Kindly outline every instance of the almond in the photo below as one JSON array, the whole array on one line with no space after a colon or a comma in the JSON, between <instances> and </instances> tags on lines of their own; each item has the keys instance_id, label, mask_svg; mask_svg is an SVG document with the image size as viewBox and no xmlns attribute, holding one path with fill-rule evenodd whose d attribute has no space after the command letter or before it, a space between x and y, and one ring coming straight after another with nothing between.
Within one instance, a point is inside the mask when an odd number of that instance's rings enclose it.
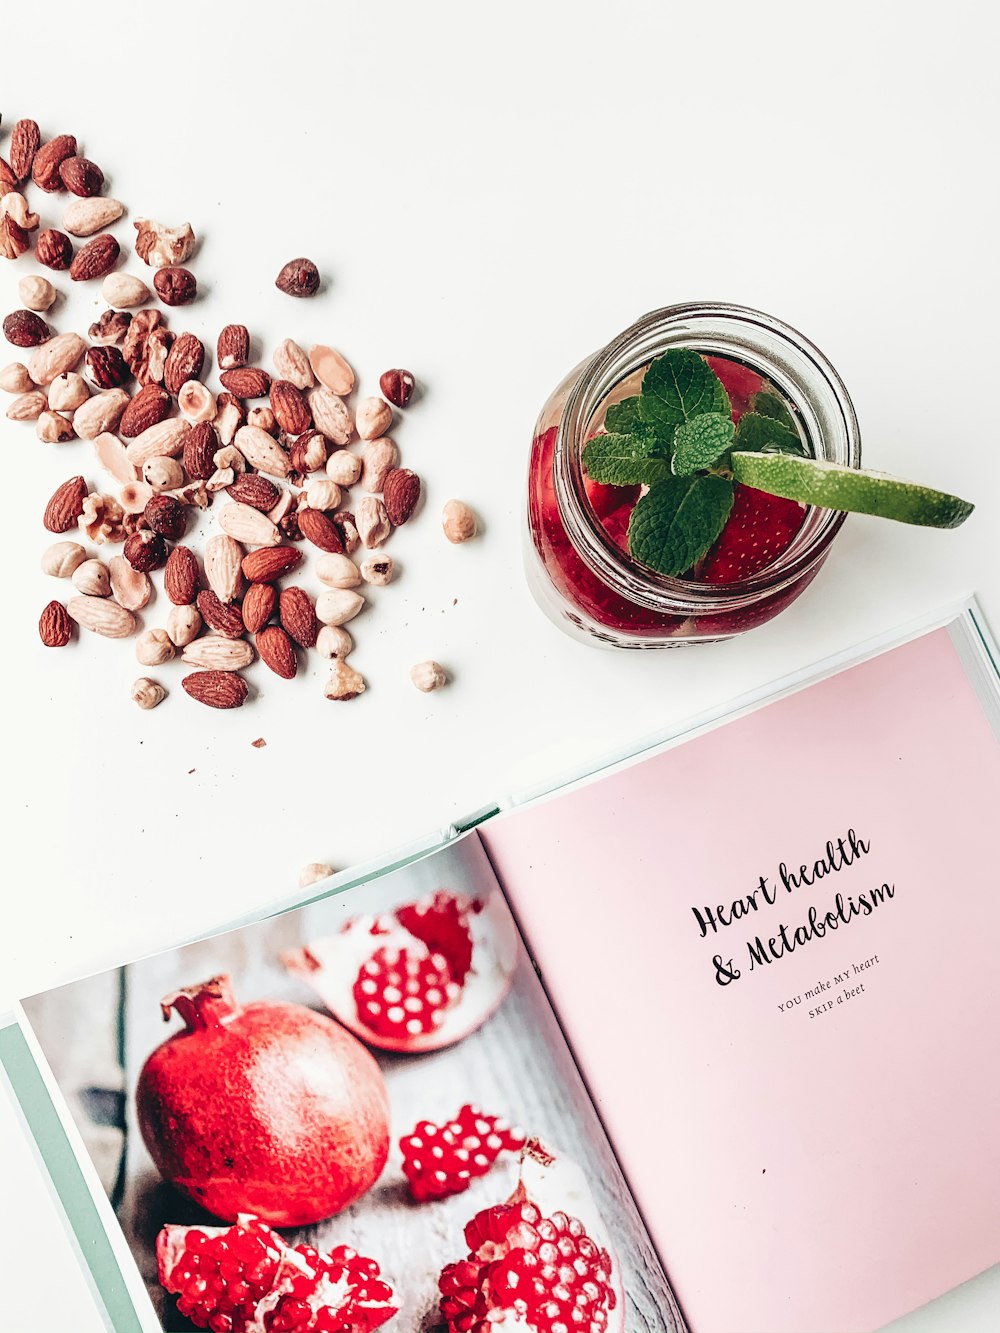
<instances>
[{"instance_id":1,"label":"almond","mask_svg":"<svg viewBox=\"0 0 1000 1333\"><path fill-rule=\"evenodd\" d=\"M247 642L213 634L196 639L187 645L182 652L182 661L187 664L209 669L238 670L250 665L254 659L254 648Z\"/></svg>"},{"instance_id":2,"label":"almond","mask_svg":"<svg viewBox=\"0 0 1000 1333\"><path fill-rule=\"evenodd\" d=\"M267 372L259 368L247 367L240 367L224 371L220 375L220 379L225 388L236 397L242 399L249 399L267 396L271 386L271 379Z\"/></svg>"},{"instance_id":3,"label":"almond","mask_svg":"<svg viewBox=\"0 0 1000 1333\"><path fill-rule=\"evenodd\" d=\"M270 405L279 426L285 432L292 435L299 435L309 429L311 424L311 414L305 399L300 391L291 381L278 379L272 382L270 390Z\"/></svg>"},{"instance_id":4,"label":"almond","mask_svg":"<svg viewBox=\"0 0 1000 1333\"><path fill-rule=\"evenodd\" d=\"M13 421L26 421L37 420L43 412L47 411L48 401L45 394L38 390L18 395L9 405L6 412L7 418Z\"/></svg>"},{"instance_id":5,"label":"almond","mask_svg":"<svg viewBox=\"0 0 1000 1333\"><path fill-rule=\"evenodd\" d=\"M164 572L164 589L170 601L176 606L185 606L194 603L197 596L200 579L197 561L192 551L185 546L179 545L173 548L168 558Z\"/></svg>"},{"instance_id":6,"label":"almond","mask_svg":"<svg viewBox=\"0 0 1000 1333\"><path fill-rule=\"evenodd\" d=\"M124 207L120 201L105 197L75 198L67 207L63 216L63 227L65 231L79 238L89 237L121 218L124 212Z\"/></svg>"},{"instance_id":7,"label":"almond","mask_svg":"<svg viewBox=\"0 0 1000 1333\"><path fill-rule=\"evenodd\" d=\"M99 345L91 347L87 352L85 360L87 369L93 383L100 389L104 390L116 387L123 387L131 378L131 372L119 347L112 345Z\"/></svg>"},{"instance_id":8,"label":"almond","mask_svg":"<svg viewBox=\"0 0 1000 1333\"><path fill-rule=\"evenodd\" d=\"M60 602L53 600L48 603L41 614L38 627L42 643L48 647L62 647L67 645L72 635L72 621L66 609Z\"/></svg>"},{"instance_id":9,"label":"almond","mask_svg":"<svg viewBox=\"0 0 1000 1333\"><path fill-rule=\"evenodd\" d=\"M34 160L40 145L40 133L38 124L34 120L22 119L15 123L12 132L9 151L10 166L14 176L19 183L27 180L31 173Z\"/></svg>"},{"instance_id":10,"label":"almond","mask_svg":"<svg viewBox=\"0 0 1000 1333\"><path fill-rule=\"evenodd\" d=\"M65 540L51 544L43 554L41 562L42 572L52 577L63 578L70 577L75 570L87 558L85 549L78 543Z\"/></svg>"},{"instance_id":11,"label":"almond","mask_svg":"<svg viewBox=\"0 0 1000 1333\"><path fill-rule=\"evenodd\" d=\"M248 687L244 679L234 672L222 670L208 670L193 673L183 678L182 686L187 694L195 700L208 706L220 709L230 709L242 706L248 696Z\"/></svg>"},{"instance_id":12,"label":"almond","mask_svg":"<svg viewBox=\"0 0 1000 1333\"><path fill-rule=\"evenodd\" d=\"M286 339L276 348L273 359L275 368L281 378L290 382L301 391L314 386L315 381L307 355L301 347L291 339Z\"/></svg>"},{"instance_id":13,"label":"almond","mask_svg":"<svg viewBox=\"0 0 1000 1333\"><path fill-rule=\"evenodd\" d=\"M71 135L59 135L38 148L33 157L32 168L32 179L39 188L50 193L58 192L65 188L59 174L59 169L63 161L77 153L77 139Z\"/></svg>"},{"instance_id":14,"label":"almond","mask_svg":"<svg viewBox=\"0 0 1000 1333\"><path fill-rule=\"evenodd\" d=\"M59 166L59 175L64 187L76 196L88 198L99 194L104 184L104 174L97 165L85 157L74 155L64 159Z\"/></svg>"},{"instance_id":15,"label":"almond","mask_svg":"<svg viewBox=\"0 0 1000 1333\"><path fill-rule=\"evenodd\" d=\"M86 344L83 338L72 331L55 336L33 353L28 363L28 371L33 381L37 384L43 386L50 384L54 379L72 369L82 358L86 349Z\"/></svg>"},{"instance_id":16,"label":"almond","mask_svg":"<svg viewBox=\"0 0 1000 1333\"><path fill-rule=\"evenodd\" d=\"M308 649L315 645L319 627L313 603L303 588L293 586L282 590L279 599L279 618L282 627L301 648Z\"/></svg>"},{"instance_id":17,"label":"almond","mask_svg":"<svg viewBox=\"0 0 1000 1333\"><path fill-rule=\"evenodd\" d=\"M219 526L229 535L238 541L247 545L260 546L277 546L281 540L281 535L278 529L265 514L250 506L232 501L221 509L218 516Z\"/></svg>"},{"instance_id":18,"label":"almond","mask_svg":"<svg viewBox=\"0 0 1000 1333\"><path fill-rule=\"evenodd\" d=\"M250 338L248 329L244 325L232 324L224 327L217 340L216 358L219 371L245 367L250 357Z\"/></svg>"},{"instance_id":19,"label":"almond","mask_svg":"<svg viewBox=\"0 0 1000 1333\"><path fill-rule=\"evenodd\" d=\"M393 527L398 527L406 523L412 515L420 498L421 486L419 477L408 469L393 468L386 475L383 485L383 500L389 520Z\"/></svg>"},{"instance_id":20,"label":"almond","mask_svg":"<svg viewBox=\"0 0 1000 1333\"><path fill-rule=\"evenodd\" d=\"M166 359L163 382L165 389L171 394L176 396L187 381L199 379L205 359L205 350L201 341L193 334L185 332L176 339Z\"/></svg>"},{"instance_id":21,"label":"almond","mask_svg":"<svg viewBox=\"0 0 1000 1333\"><path fill-rule=\"evenodd\" d=\"M138 481L137 471L128 459L125 447L115 434L108 432L102 432L93 439L94 454L101 467L125 486Z\"/></svg>"},{"instance_id":22,"label":"almond","mask_svg":"<svg viewBox=\"0 0 1000 1333\"><path fill-rule=\"evenodd\" d=\"M43 524L47 530L56 533L63 533L76 526L77 520L83 512L85 499L90 492L82 476L74 476L60 485L49 500L43 515Z\"/></svg>"},{"instance_id":23,"label":"almond","mask_svg":"<svg viewBox=\"0 0 1000 1333\"><path fill-rule=\"evenodd\" d=\"M149 289L138 277L123 273L110 273L104 280L102 287L102 297L109 305L118 309L128 309L143 305L150 299Z\"/></svg>"},{"instance_id":24,"label":"almond","mask_svg":"<svg viewBox=\"0 0 1000 1333\"><path fill-rule=\"evenodd\" d=\"M354 432L354 420L345 403L326 387L317 387L309 392L307 401L316 428L333 443L341 446L348 443Z\"/></svg>"},{"instance_id":25,"label":"almond","mask_svg":"<svg viewBox=\"0 0 1000 1333\"><path fill-rule=\"evenodd\" d=\"M116 430L130 402L128 392L121 388L115 388L93 395L75 411L73 425L79 438L95 440L104 434ZM130 479L120 476L116 471L115 474L121 481Z\"/></svg>"},{"instance_id":26,"label":"almond","mask_svg":"<svg viewBox=\"0 0 1000 1333\"><path fill-rule=\"evenodd\" d=\"M206 578L210 587L223 602L233 602L241 587L243 575L240 568L244 558L244 550L236 540L224 533L218 533L209 538L206 544L204 556Z\"/></svg>"},{"instance_id":27,"label":"almond","mask_svg":"<svg viewBox=\"0 0 1000 1333\"><path fill-rule=\"evenodd\" d=\"M281 497L281 489L274 483L262 475L248 473L238 478L226 489L232 499L267 514L275 507Z\"/></svg>"},{"instance_id":28,"label":"almond","mask_svg":"<svg viewBox=\"0 0 1000 1333\"><path fill-rule=\"evenodd\" d=\"M316 379L332 393L341 396L350 394L354 388L355 380L354 372L347 361L340 353L325 345L316 345L309 351L309 362Z\"/></svg>"},{"instance_id":29,"label":"almond","mask_svg":"<svg viewBox=\"0 0 1000 1333\"><path fill-rule=\"evenodd\" d=\"M240 608L234 604L221 601L211 589L200 592L197 596L196 604L204 622L213 630L229 639L242 639L246 629Z\"/></svg>"},{"instance_id":30,"label":"almond","mask_svg":"<svg viewBox=\"0 0 1000 1333\"><path fill-rule=\"evenodd\" d=\"M291 470L291 462L288 455L270 435L259 427L246 425L239 428L236 432L234 442L237 448L252 466L273 476L286 477Z\"/></svg>"},{"instance_id":31,"label":"almond","mask_svg":"<svg viewBox=\"0 0 1000 1333\"><path fill-rule=\"evenodd\" d=\"M51 338L51 331L45 321L36 313L29 310L22 309L12 312L3 319L3 334L7 341L13 345L24 348L33 348L45 343Z\"/></svg>"},{"instance_id":32,"label":"almond","mask_svg":"<svg viewBox=\"0 0 1000 1333\"><path fill-rule=\"evenodd\" d=\"M384 502L375 496L364 496L355 507L355 519L360 538L367 548L376 549L387 540L392 530Z\"/></svg>"},{"instance_id":33,"label":"almond","mask_svg":"<svg viewBox=\"0 0 1000 1333\"><path fill-rule=\"evenodd\" d=\"M299 564L302 558L302 552L291 546L263 547L246 555L242 562L242 573L250 584L274 582Z\"/></svg>"},{"instance_id":34,"label":"almond","mask_svg":"<svg viewBox=\"0 0 1000 1333\"><path fill-rule=\"evenodd\" d=\"M275 611L277 604L277 594L275 588L269 583L256 583L249 588L242 602L242 615L246 631L256 634L266 625Z\"/></svg>"},{"instance_id":35,"label":"almond","mask_svg":"<svg viewBox=\"0 0 1000 1333\"><path fill-rule=\"evenodd\" d=\"M148 603L152 594L152 585L148 575L133 568L123 556L115 555L109 562L110 585L112 595L117 603L128 611L135 612L144 608Z\"/></svg>"},{"instance_id":36,"label":"almond","mask_svg":"<svg viewBox=\"0 0 1000 1333\"><path fill-rule=\"evenodd\" d=\"M280 626L271 625L265 627L258 632L255 639L257 651L262 661L278 676L285 679L292 679L296 674L298 665L293 645L288 633Z\"/></svg>"},{"instance_id":37,"label":"almond","mask_svg":"<svg viewBox=\"0 0 1000 1333\"><path fill-rule=\"evenodd\" d=\"M183 463L188 476L195 480L208 480L214 473L216 467L214 458L220 447L219 437L211 423L202 422L193 426L185 437L183 447Z\"/></svg>"},{"instance_id":38,"label":"almond","mask_svg":"<svg viewBox=\"0 0 1000 1333\"><path fill-rule=\"evenodd\" d=\"M114 236L106 234L94 238L77 253L70 266L69 273L72 281L86 281L98 278L102 278L114 268L120 256L120 247Z\"/></svg>"},{"instance_id":39,"label":"almond","mask_svg":"<svg viewBox=\"0 0 1000 1333\"><path fill-rule=\"evenodd\" d=\"M73 257L73 247L69 237L62 232L54 229L45 229L39 233L35 245L35 257L39 263L54 271L64 271L69 268Z\"/></svg>"},{"instance_id":40,"label":"almond","mask_svg":"<svg viewBox=\"0 0 1000 1333\"><path fill-rule=\"evenodd\" d=\"M66 609L73 620L83 628L110 638L125 638L132 634L136 626L135 617L131 612L107 598L88 596L79 596L69 600Z\"/></svg>"},{"instance_id":41,"label":"almond","mask_svg":"<svg viewBox=\"0 0 1000 1333\"><path fill-rule=\"evenodd\" d=\"M132 440L127 447L127 453L130 461L139 469L151 458L159 456L174 457L181 453L191 428L188 422L179 418L171 418L163 421L148 428Z\"/></svg>"},{"instance_id":42,"label":"almond","mask_svg":"<svg viewBox=\"0 0 1000 1333\"><path fill-rule=\"evenodd\" d=\"M129 439L135 438L151 427L165 420L170 410L170 395L157 384L149 384L142 387L125 409L119 424L119 433Z\"/></svg>"},{"instance_id":43,"label":"almond","mask_svg":"<svg viewBox=\"0 0 1000 1333\"><path fill-rule=\"evenodd\" d=\"M334 519L323 511L307 508L298 513L299 526L304 537L321 550L332 553L343 553L344 543L340 529Z\"/></svg>"}]
</instances>

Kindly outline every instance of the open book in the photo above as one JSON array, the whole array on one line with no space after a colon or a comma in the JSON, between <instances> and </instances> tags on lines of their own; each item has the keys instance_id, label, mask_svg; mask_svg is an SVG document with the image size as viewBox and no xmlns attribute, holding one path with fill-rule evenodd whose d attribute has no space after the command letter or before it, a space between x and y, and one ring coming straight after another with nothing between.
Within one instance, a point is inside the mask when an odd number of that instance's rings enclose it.
<instances>
[{"instance_id":1,"label":"open book","mask_svg":"<svg viewBox=\"0 0 1000 1333\"><path fill-rule=\"evenodd\" d=\"M510 803L398 860L328 881L269 917L25 1000L0 1039L0 1057L116 1331L189 1329L159 1234L164 1226L220 1227L237 1211L293 1215L301 1188L330 1207L323 1165L285 1171L286 1200L238 1171L220 1147L245 1117L218 1046L200 1074L203 1097L178 1115L167 1082L141 1071L153 1052L184 1023L162 1000L225 973L239 1002L289 1002L332 1017L374 1054L387 1094L392 1136L354 1201L311 1224L272 1222L287 1244L349 1245L377 1261L399 1307L387 1329L471 1328L450 1265L468 1260L481 1300L516 1311L517 1290L481 1273L463 1228L475 1215L512 1197L579 1219L597 1254L583 1328L665 1333L787 1333L874 1329L1000 1260L1000 1001L995 958L1000 923L994 832L1000 800L1000 682L991 644L974 604L936 624L844 655L555 791ZM507 1125L464 1176L450 1157L438 1174L420 1158L420 1121L447 1126L468 1103ZM211 1168L199 1174L174 1141L214 1127ZM506 1276L523 1272L508 1236ZM293 1069L287 1104L302 1093Z\"/></svg>"}]
</instances>

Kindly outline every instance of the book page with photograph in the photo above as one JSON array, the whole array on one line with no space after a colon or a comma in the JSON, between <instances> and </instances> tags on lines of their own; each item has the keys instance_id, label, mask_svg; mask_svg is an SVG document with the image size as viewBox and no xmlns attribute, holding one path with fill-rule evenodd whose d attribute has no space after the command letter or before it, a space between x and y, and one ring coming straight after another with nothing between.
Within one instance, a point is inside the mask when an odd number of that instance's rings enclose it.
<instances>
[{"instance_id":1,"label":"book page with photograph","mask_svg":"<svg viewBox=\"0 0 1000 1333\"><path fill-rule=\"evenodd\" d=\"M142 1327L182 1330L364 1333L385 1324L391 1333L444 1329L457 1333L519 1313L592 1333L681 1333L683 1322L620 1170L477 835L473 834L401 869L269 918L31 998L22 1004L22 1022L102 1210L122 1269L133 1278Z\"/></svg>"},{"instance_id":2,"label":"book page with photograph","mask_svg":"<svg viewBox=\"0 0 1000 1333\"><path fill-rule=\"evenodd\" d=\"M1000 1260L1000 1065L996 1060L1000 1005L996 960L1000 921L995 829L1000 799L1000 747L948 630L941 628L611 774L488 822L481 832L693 1333L809 1333L874 1329Z\"/></svg>"}]
</instances>

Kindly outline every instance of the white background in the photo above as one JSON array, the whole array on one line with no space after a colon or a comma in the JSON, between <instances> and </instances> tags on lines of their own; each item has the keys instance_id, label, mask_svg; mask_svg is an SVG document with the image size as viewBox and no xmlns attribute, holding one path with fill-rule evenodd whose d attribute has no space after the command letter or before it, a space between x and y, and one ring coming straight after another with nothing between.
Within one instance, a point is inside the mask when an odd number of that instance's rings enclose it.
<instances>
[{"instance_id":1,"label":"white background","mask_svg":"<svg viewBox=\"0 0 1000 1333\"><path fill-rule=\"evenodd\" d=\"M392 546L403 573L351 627L369 692L349 705L326 702L318 660L290 686L255 668L256 701L229 715L200 708L181 694L177 664L159 673L172 695L155 713L141 714L127 697L138 668L129 645L89 638L60 653L43 651L34 630L41 605L67 590L37 574L43 504L57 482L77 469L96 479L87 445L41 446L29 428L0 421L9 484L4 508L7 885L0 916L0 1011L16 997L186 938L291 893L302 862L324 859L339 867L380 854L498 796L567 770L812 660L974 590L1000 628L1000 582L996 562L996 119L993 18L988 4L507 4L488 13L479 6L386 4L89 8L49 1L43 20L27 6L4 13L3 123L34 115L47 133L74 132L133 215L192 222L204 242L194 264L205 298L172 320L213 340L223 322L246 321L268 352L282 336L333 342L355 364L366 393L390 364L412 368L425 392L396 434L406 464L423 474L429 502ZM522 575L520 518L534 413L564 372L645 310L697 297L748 303L779 315L817 341L844 376L859 411L866 463L968 495L979 509L959 532L927 532L860 518L848 522L814 588L771 626L726 646L634 655L586 649L554 629L533 606ZM11 1266L0 1330L21 1333L40 1327L32 1297L60 1244L45 1191L7 1128L0 1135L0 1178L19 1206L0 1210L0 1267ZM1000 1279L995 1272L900 1327L986 1330L1000 1316ZM296 253L314 256L330 283L322 299L294 303L272 287L278 266ZM451 494L470 500L484 519L481 540L453 548L441 537L437 512ZM796 774L771 772L763 754L758 791L711 793L723 835L726 800L776 800ZM432 655L452 670L449 689L423 697L407 681L409 665ZM59 328L86 326L99 310L90 289L52 312ZM2 313L12 308L25 261L0 269ZM82 1308L73 1287L74 1328L98 1327Z\"/></svg>"}]
</instances>

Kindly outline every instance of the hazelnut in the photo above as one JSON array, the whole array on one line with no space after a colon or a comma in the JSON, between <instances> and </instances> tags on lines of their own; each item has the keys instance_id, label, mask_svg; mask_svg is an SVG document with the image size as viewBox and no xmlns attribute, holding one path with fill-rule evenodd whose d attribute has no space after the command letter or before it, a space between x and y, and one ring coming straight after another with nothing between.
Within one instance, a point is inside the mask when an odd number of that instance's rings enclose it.
<instances>
[{"instance_id":1,"label":"hazelnut","mask_svg":"<svg viewBox=\"0 0 1000 1333\"><path fill-rule=\"evenodd\" d=\"M392 528L384 503L375 496L368 495L361 499L355 509L355 521L360 538L366 547L373 549L383 544L391 534Z\"/></svg>"},{"instance_id":2,"label":"hazelnut","mask_svg":"<svg viewBox=\"0 0 1000 1333\"><path fill-rule=\"evenodd\" d=\"M275 284L280 291L291 296L304 298L314 296L320 287L320 276L316 265L308 258L298 258L290 261L284 265L277 276Z\"/></svg>"},{"instance_id":3,"label":"hazelnut","mask_svg":"<svg viewBox=\"0 0 1000 1333\"><path fill-rule=\"evenodd\" d=\"M353 650L354 644L350 635L342 626L324 625L320 628L315 647L320 655L330 660L335 659L345 659Z\"/></svg>"},{"instance_id":4,"label":"hazelnut","mask_svg":"<svg viewBox=\"0 0 1000 1333\"><path fill-rule=\"evenodd\" d=\"M164 494L156 494L148 502L143 512L144 521L152 532L170 540L175 541L182 537L187 526L187 514L184 506L175 497Z\"/></svg>"},{"instance_id":5,"label":"hazelnut","mask_svg":"<svg viewBox=\"0 0 1000 1333\"><path fill-rule=\"evenodd\" d=\"M83 560L73 571L71 578L74 585L81 594L92 596L105 597L111 593L110 575L108 568L98 559L92 558Z\"/></svg>"},{"instance_id":6,"label":"hazelnut","mask_svg":"<svg viewBox=\"0 0 1000 1333\"><path fill-rule=\"evenodd\" d=\"M182 648L191 643L198 635L202 627L202 617L195 605L174 605L169 611L166 623L166 633L175 647Z\"/></svg>"},{"instance_id":7,"label":"hazelnut","mask_svg":"<svg viewBox=\"0 0 1000 1333\"><path fill-rule=\"evenodd\" d=\"M432 660L428 660L411 667L410 678L415 687L422 692L432 692L444 686L447 681L447 676L443 666Z\"/></svg>"},{"instance_id":8,"label":"hazelnut","mask_svg":"<svg viewBox=\"0 0 1000 1333\"><path fill-rule=\"evenodd\" d=\"M196 380L188 380L180 388L177 399L179 409L183 415L196 424L205 423L213 421L217 412L216 398L204 384Z\"/></svg>"},{"instance_id":9,"label":"hazelnut","mask_svg":"<svg viewBox=\"0 0 1000 1333\"><path fill-rule=\"evenodd\" d=\"M356 412L356 427L358 435L365 440L372 440L385 435L392 422L392 409L382 398L370 397L361 401Z\"/></svg>"},{"instance_id":10,"label":"hazelnut","mask_svg":"<svg viewBox=\"0 0 1000 1333\"><path fill-rule=\"evenodd\" d=\"M104 277L102 285L102 296L109 306L121 309L137 307L145 304L150 298L149 288L141 279L129 274L113 271Z\"/></svg>"},{"instance_id":11,"label":"hazelnut","mask_svg":"<svg viewBox=\"0 0 1000 1333\"><path fill-rule=\"evenodd\" d=\"M394 564L391 556L384 556L376 558L370 558L364 561L360 567L361 577L370 584L377 586L385 586L391 582L394 571Z\"/></svg>"},{"instance_id":12,"label":"hazelnut","mask_svg":"<svg viewBox=\"0 0 1000 1333\"><path fill-rule=\"evenodd\" d=\"M333 452L328 458L325 469L327 478L342 487L350 487L358 481L362 471L362 462L360 458L345 449L340 449Z\"/></svg>"},{"instance_id":13,"label":"hazelnut","mask_svg":"<svg viewBox=\"0 0 1000 1333\"><path fill-rule=\"evenodd\" d=\"M386 475L397 466L399 459L398 449L393 440L387 437L372 439L364 450L361 483L366 492L378 493L382 491Z\"/></svg>"},{"instance_id":14,"label":"hazelnut","mask_svg":"<svg viewBox=\"0 0 1000 1333\"><path fill-rule=\"evenodd\" d=\"M53 305L57 297L57 292L53 284L40 275L30 275L20 280L18 288L19 296L23 305L30 310L36 312L45 312Z\"/></svg>"},{"instance_id":15,"label":"hazelnut","mask_svg":"<svg viewBox=\"0 0 1000 1333\"><path fill-rule=\"evenodd\" d=\"M133 684L131 694L133 700L142 710L149 710L156 707L166 696L166 690L161 684L146 677L140 677Z\"/></svg>"},{"instance_id":16,"label":"hazelnut","mask_svg":"<svg viewBox=\"0 0 1000 1333\"><path fill-rule=\"evenodd\" d=\"M197 282L193 273L184 268L171 266L157 269L153 281L154 288L161 301L166 305L173 307L189 304L195 300L197 295Z\"/></svg>"},{"instance_id":17,"label":"hazelnut","mask_svg":"<svg viewBox=\"0 0 1000 1333\"><path fill-rule=\"evenodd\" d=\"M347 589L334 588L321 593L317 600L315 609L318 620L326 625L339 626L354 618L362 609L366 601L363 595Z\"/></svg>"},{"instance_id":18,"label":"hazelnut","mask_svg":"<svg viewBox=\"0 0 1000 1333\"><path fill-rule=\"evenodd\" d=\"M136 645L136 657L141 664L155 666L161 665L173 658L175 654L175 647L168 635L167 630L160 628L145 630L138 638Z\"/></svg>"},{"instance_id":19,"label":"hazelnut","mask_svg":"<svg viewBox=\"0 0 1000 1333\"><path fill-rule=\"evenodd\" d=\"M184 483L184 469L177 460L171 457L157 456L146 461L143 466L143 479L155 491L167 491L179 489Z\"/></svg>"},{"instance_id":20,"label":"hazelnut","mask_svg":"<svg viewBox=\"0 0 1000 1333\"><path fill-rule=\"evenodd\" d=\"M35 387L26 366L19 362L14 362L0 370L0 389L8 393L22 394L30 391Z\"/></svg>"},{"instance_id":21,"label":"hazelnut","mask_svg":"<svg viewBox=\"0 0 1000 1333\"><path fill-rule=\"evenodd\" d=\"M415 380L411 373L402 369L390 369L382 374L379 381L381 392L390 404L399 408L405 408L411 400L415 387Z\"/></svg>"},{"instance_id":22,"label":"hazelnut","mask_svg":"<svg viewBox=\"0 0 1000 1333\"><path fill-rule=\"evenodd\" d=\"M75 432L72 423L68 418L53 411L43 411L36 419L36 433L40 441L47 443L61 443L74 438Z\"/></svg>"},{"instance_id":23,"label":"hazelnut","mask_svg":"<svg viewBox=\"0 0 1000 1333\"><path fill-rule=\"evenodd\" d=\"M52 577L64 578L69 577L87 558L84 547L73 541L59 541L49 546L43 554L41 560L42 572Z\"/></svg>"},{"instance_id":24,"label":"hazelnut","mask_svg":"<svg viewBox=\"0 0 1000 1333\"><path fill-rule=\"evenodd\" d=\"M310 508L321 510L335 510L340 506L342 499L341 487L330 479L311 482L305 493L307 503Z\"/></svg>"},{"instance_id":25,"label":"hazelnut","mask_svg":"<svg viewBox=\"0 0 1000 1333\"><path fill-rule=\"evenodd\" d=\"M310 863L301 870L299 876L299 888L306 888L331 876L335 873L332 867L324 863Z\"/></svg>"},{"instance_id":26,"label":"hazelnut","mask_svg":"<svg viewBox=\"0 0 1000 1333\"><path fill-rule=\"evenodd\" d=\"M74 411L90 398L89 388L82 376L73 372L66 372L54 379L50 386L48 396L49 407L55 411Z\"/></svg>"},{"instance_id":27,"label":"hazelnut","mask_svg":"<svg viewBox=\"0 0 1000 1333\"><path fill-rule=\"evenodd\" d=\"M326 585L333 588L346 589L357 587L361 580L361 572L349 556L337 553L328 553L319 557L316 563L316 575Z\"/></svg>"},{"instance_id":28,"label":"hazelnut","mask_svg":"<svg viewBox=\"0 0 1000 1333\"><path fill-rule=\"evenodd\" d=\"M352 699L365 691L366 685L362 676L340 659L333 659L331 675L324 690L325 697L332 700L343 701Z\"/></svg>"},{"instance_id":29,"label":"hazelnut","mask_svg":"<svg viewBox=\"0 0 1000 1333\"><path fill-rule=\"evenodd\" d=\"M275 437L278 435L278 424L273 411L268 405L251 408L247 416L247 424L258 428Z\"/></svg>"},{"instance_id":30,"label":"hazelnut","mask_svg":"<svg viewBox=\"0 0 1000 1333\"><path fill-rule=\"evenodd\" d=\"M463 501L452 499L445 504L442 514L442 524L444 533L449 541L456 544L464 542L476 536L478 529L477 519L471 508Z\"/></svg>"},{"instance_id":31,"label":"hazelnut","mask_svg":"<svg viewBox=\"0 0 1000 1333\"><path fill-rule=\"evenodd\" d=\"M167 557L167 546L162 535L152 531L140 530L133 533L126 539L123 550L124 555L133 568L146 573L162 567Z\"/></svg>"}]
</instances>

